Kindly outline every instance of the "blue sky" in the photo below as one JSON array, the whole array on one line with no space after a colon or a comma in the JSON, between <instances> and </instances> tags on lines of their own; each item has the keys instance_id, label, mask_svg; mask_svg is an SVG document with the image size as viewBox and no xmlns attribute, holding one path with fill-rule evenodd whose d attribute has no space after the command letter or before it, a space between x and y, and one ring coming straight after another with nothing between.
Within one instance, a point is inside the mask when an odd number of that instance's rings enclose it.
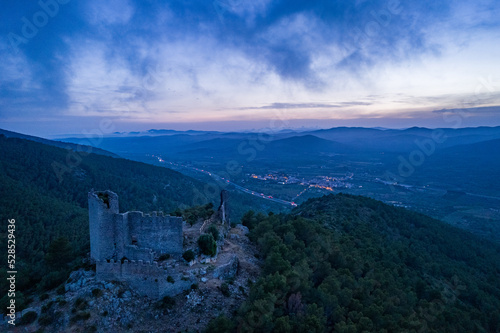
<instances>
[{"instance_id":1,"label":"blue sky","mask_svg":"<svg viewBox=\"0 0 500 333\"><path fill-rule=\"evenodd\" d=\"M350 1L193 0L175 1L22 0L2 3L0 28L0 127L29 134L44 136L105 130L122 131L143 130L151 128L234 130L271 127L288 127L379 126L396 128L415 126L439 127L500 125L500 3L496 1L441 1L356 0Z\"/></svg>"}]
</instances>

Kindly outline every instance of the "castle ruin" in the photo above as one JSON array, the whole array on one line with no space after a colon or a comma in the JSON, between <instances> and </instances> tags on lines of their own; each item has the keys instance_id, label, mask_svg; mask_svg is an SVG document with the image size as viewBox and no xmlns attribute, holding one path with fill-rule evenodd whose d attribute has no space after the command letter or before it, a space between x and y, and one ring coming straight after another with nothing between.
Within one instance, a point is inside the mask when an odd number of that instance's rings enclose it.
<instances>
[{"instance_id":1,"label":"castle ruin","mask_svg":"<svg viewBox=\"0 0 500 333\"><path fill-rule=\"evenodd\" d=\"M180 257L183 250L183 221L181 217L175 217L154 212L150 215L135 211L119 213L118 195L110 191L92 191L88 193L91 258L96 261L96 278L109 281L113 280L127 282L140 293L155 298L175 295L189 288L194 281L178 272L173 267L159 266L155 259L164 254Z\"/></svg>"}]
</instances>

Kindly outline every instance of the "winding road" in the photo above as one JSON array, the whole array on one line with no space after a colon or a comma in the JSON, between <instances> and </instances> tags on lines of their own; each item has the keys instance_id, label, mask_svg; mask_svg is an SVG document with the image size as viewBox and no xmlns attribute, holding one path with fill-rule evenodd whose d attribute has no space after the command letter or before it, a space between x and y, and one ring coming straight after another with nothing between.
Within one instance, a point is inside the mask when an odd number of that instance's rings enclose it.
<instances>
[{"instance_id":1,"label":"winding road","mask_svg":"<svg viewBox=\"0 0 500 333\"><path fill-rule=\"evenodd\" d=\"M161 157L155 156L160 163L166 163L176 167L186 168L192 170L206 174L219 181L224 182L245 193L264 199L278 203L294 207L298 205L294 202L288 201L266 195L263 193L259 193L250 189L245 188L213 173L206 170L187 166L163 160Z\"/></svg>"}]
</instances>

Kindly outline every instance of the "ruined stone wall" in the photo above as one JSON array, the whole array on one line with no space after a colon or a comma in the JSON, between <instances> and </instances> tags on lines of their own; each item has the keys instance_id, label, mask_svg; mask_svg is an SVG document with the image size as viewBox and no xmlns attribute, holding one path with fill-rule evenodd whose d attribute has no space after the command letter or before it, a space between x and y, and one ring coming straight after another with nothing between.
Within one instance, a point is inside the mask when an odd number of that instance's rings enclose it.
<instances>
[{"instance_id":1,"label":"ruined stone wall","mask_svg":"<svg viewBox=\"0 0 500 333\"><path fill-rule=\"evenodd\" d=\"M183 276L173 270L170 272L158 266L158 262L131 261L125 260L123 263L112 260L110 262L100 261L96 261L96 278L110 281L114 280L128 283L136 291L141 294L149 297L158 299L167 296L174 296L190 288L194 280L183 278ZM170 275L174 281L173 283L166 280Z\"/></svg>"},{"instance_id":2,"label":"ruined stone wall","mask_svg":"<svg viewBox=\"0 0 500 333\"><path fill-rule=\"evenodd\" d=\"M120 214L118 206L118 196L110 191L103 191L97 192L91 191L88 196L89 200L89 222L91 246L91 256L96 262L96 278L103 280L114 280L126 282L141 294L156 298L167 296L173 296L189 288L194 281L184 278L177 271L168 272L153 261L155 254L167 253L173 255L182 255L183 243L182 218L153 213L149 215L141 212L129 212ZM168 275L174 279L174 283L167 281Z\"/></svg>"},{"instance_id":3,"label":"ruined stone wall","mask_svg":"<svg viewBox=\"0 0 500 333\"><path fill-rule=\"evenodd\" d=\"M118 196L110 191L101 191L97 192L91 191L88 196L89 200L89 219L91 250L91 257L95 260L107 260L112 259L119 260L125 257L132 260L142 260L149 259L149 249L159 253L168 253L174 255L182 254L183 247L182 218L162 215L155 212L150 215L139 212L129 212L120 214L118 206ZM132 245L145 250L127 248ZM105 196L107 202L102 201Z\"/></svg>"},{"instance_id":4,"label":"ruined stone wall","mask_svg":"<svg viewBox=\"0 0 500 333\"><path fill-rule=\"evenodd\" d=\"M121 274L121 262L112 260L110 262L98 260L96 260L96 278L102 280L111 281L115 280L120 282Z\"/></svg>"},{"instance_id":5,"label":"ruined stone wall","mask_svg":"<svg viewBox=\"0 0 500 333\"><path fill-rule=\"evenodd\" d=\"M149 261L153 262L154 258L154 253L152 249L146 248L140 248L134 245L127 245L124 250L124 254L122 258L124 257L131 260L143 260L144 262Z\"/></svg>"},{"instance_id":6,"label":"ruined stone wall","mask_svg":"<svg viewBox=\"0 0 500 333\"><path fill-rule=\"evenodd\" d=\"M137 246L143 248L150 248L159 253L182 254L183 244L182 217L178 217L166 216L154 214L150 215L139 212L127 212L125 218L127 219L131 237L137 240Z\"/></svg>"}]
</instances>

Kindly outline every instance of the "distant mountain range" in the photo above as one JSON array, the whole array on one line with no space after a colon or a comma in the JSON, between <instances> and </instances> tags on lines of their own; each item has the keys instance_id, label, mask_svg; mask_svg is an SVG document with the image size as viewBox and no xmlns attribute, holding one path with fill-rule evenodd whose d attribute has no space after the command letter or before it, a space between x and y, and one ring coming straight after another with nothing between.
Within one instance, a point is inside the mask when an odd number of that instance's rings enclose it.
<instances>
[{"instance_id":1,"label":"distant mountain range","mask_svg":"<svg viewBox=\"0 0 500 333\"><path fill-rule=\"evenodd\" d=\"M433 129L414 127L402 130L353 127L339 127L335 128L301 132L281 131L274 134L227 132L179 132L166 135L150 136L103 138L98 148L108 150L116 154L139 160L147 154L161 155L172 161L184 162L193 161L199 162L214 159L211 163L217 162L221 165L231 160L239 161L244 164L253 161L275 166L281 162L287 161L290 170L300 164L326 164L334 156L343 156L334 163L341 164L347 161L355 161L366 164L366 172L383 176L386 170L393 172L397 171L402 159L416 158L417 154L422 160L422 167L417 160L417 167L410 180L417 180L421 183L438 183L446 179L446 183L456 189L467 183L478 191L485 191L495 195L500 194L500 183L491 177L500 169L500 156L499 151L500 127L483 127L452 129ZM76 138L68 138L63 141L75 144L88 144L87 140Z\"/></svg>"},{"instance_id":2,"label":"distant mountain range","mask_svg":"<svg viewBox=\"0 0 500 333\"><path fill-rule=\"evenodd\" d=\"M321 146L321 153L325 149L330 152L354 153L361 152L405 152L418 148L417 142L439 138L435 142L436 149L441 149L459 145L476 143L500 138L500 127L484 127L451 129L447 128L439 129L430 129L417 127L401 130L373 128L349 127L338 127L336 128L296 132L292 130L281 130L275 133L229 132L201 131L150 130L146 133L141 132L113 137L103 138L98 148L106 149L115 153L173 153L197 151L205 149L228 149L235 150L244 140L252 140L270 147L280 145L279 140L294 138L293 144L298 148L303 147ZM89 139L73 137L61 139L60 141L77 144L89 144ZM327 141L314 141L313 137L336 142L336 144L328 146ZM285 145L281 148L286 148L286 141L281 143Z\"/></svg>"}]
</instances>

